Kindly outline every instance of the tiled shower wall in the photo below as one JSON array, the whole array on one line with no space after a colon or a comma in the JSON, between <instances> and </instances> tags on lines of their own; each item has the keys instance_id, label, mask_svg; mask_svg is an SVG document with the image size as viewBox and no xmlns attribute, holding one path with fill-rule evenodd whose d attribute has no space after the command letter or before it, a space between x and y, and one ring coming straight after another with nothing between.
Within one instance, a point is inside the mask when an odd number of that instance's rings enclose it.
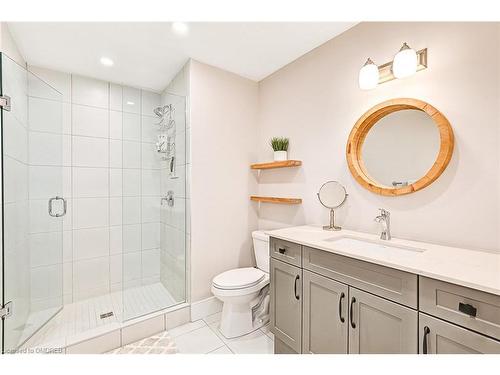
<instances>
[{"instance_id":1,"label":"tiled shower wall","mask_svg":"<svg viewBox=\"0 0 500 375\"><path fill-rule=\"evenodd\" d=\"M126 286L135 286L160 281L160 163L155 151L155 134L153 108L160 105L160 95L152 92L118 85L112 83L35 67L29 67L33 72L63 93L63 165L64 195L68 200L68 212L64 220L63 247L64 302L68 303L122 289L122 280ZM29 103L30 117L36 117L35 109L43 103L36 103L37 98L31 98ZM52 120L45 115L46 122Z\"/></svg>"}]
</instances>

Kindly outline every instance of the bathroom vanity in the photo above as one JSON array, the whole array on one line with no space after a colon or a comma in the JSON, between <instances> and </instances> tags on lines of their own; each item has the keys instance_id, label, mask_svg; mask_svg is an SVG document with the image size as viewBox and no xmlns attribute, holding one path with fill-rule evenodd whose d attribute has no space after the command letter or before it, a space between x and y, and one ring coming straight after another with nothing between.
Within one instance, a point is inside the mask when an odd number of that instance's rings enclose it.
<instances>
[{"instance_id":1,"label":"bathroom vanity","mask_svg":"<svg viewBox=\"0 0 500 375\"><path fill-rule=\"evenodd\" d=\"M468 250L397 239L382 241L375 235L350 231L328 232L314 226L303 226L267 231L270 237L271 329L275 336L275 353L330 353L334 354L373 353L439 354L444 353L500 353L500 254Z\"/></svg>"}]
</instances>

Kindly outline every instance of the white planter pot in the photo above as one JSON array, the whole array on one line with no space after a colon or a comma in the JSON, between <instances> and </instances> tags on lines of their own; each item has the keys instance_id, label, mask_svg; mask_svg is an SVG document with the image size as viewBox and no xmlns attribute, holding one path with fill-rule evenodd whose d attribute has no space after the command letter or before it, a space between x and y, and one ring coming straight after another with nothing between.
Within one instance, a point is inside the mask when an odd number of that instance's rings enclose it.
<instances>
[{"instance_id":1,"label":"white planter pot","mask_svg":"<svg viewBox=\"0 0 500 375\"><path fill-rule=\"evenodd\" d=\"M283 161L287 160L287 151L274 151L274 161Z\"/></svg>"}]
</instances>

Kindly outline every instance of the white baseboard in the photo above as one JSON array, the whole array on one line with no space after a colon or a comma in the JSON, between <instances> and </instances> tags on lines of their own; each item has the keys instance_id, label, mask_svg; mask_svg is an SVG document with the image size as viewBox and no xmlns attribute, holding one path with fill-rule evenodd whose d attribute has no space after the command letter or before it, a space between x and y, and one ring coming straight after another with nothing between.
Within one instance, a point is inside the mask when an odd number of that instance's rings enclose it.
<instances>
[{"instance_id":1,"label":"white baseboard","mask_svg":"<svg viewBox=\"0 0 500 375\"><path fill-rule=\"evenodd\" d=\"M222 307L223 303L215 297L213 296L202 300L191 303L191 321L195 321L216 313L222 311Z\"/></svg>"}]
</instances>

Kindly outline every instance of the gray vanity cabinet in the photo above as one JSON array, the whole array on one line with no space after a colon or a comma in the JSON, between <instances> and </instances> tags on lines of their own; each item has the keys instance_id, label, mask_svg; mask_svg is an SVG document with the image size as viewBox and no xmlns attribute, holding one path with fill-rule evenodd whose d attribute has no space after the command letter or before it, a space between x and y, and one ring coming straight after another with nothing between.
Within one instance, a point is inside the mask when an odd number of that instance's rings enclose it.
<instances>
[{"instance_id":1,"label":"gray vanity cabinet","mask_svg":"<svg viewBox=\"0 0 500 375\"><path fill-rule=\"evenodd\" d=\"M303 320L302 353L321 354L348 354L348 286L303 269Z\"/></svg>"},{"instance_id":2,"label":"gray vanity cabinet","mask_svg":"<svg viewBox=\"0 0 500 375\"><path fill-rule=\"evenodd\" d=\"M419 340L420 354L495 354L500 353L500 342L456 325L428 315L421 313L419 315L419 328L420 326Z\"/></svg>"},{"instance_id":3,"label":"gray vanity cabinet","mask_svg":"<svg viewBox=\"0 0 500 375\"><path fill-rule=\"evenodd\" d=\"M271 259L270 263L271 307L271 327L276 339L281 340L277 343L285 348L279 352L292 352L301 353L302 307L302 269L275 259Z\"/></svg>"},{"instance_id":4,"label":"gray vanity cabinet","mask_svg":"<svg viewBox=\"0 0 500 375\"><path fill-rule=\"evenodd\" d=\"M349 287L349 353L356 354L418 354L418 334L417 330L418 316L416 311L387 300L359 290L355 288Z\"/></svg>"},{"instance_id":5,"label":"gray vanity cabinet","mask_svg":"<svg viewBox=\"0 0 500 375\"><path fill-rule=\"evenodd\" d=\"M275 336L275 353L384 354L500 353L500 296L434 279L340 255L279 239L270 238L271 330Z\"/></svg>"}]
</instances>

